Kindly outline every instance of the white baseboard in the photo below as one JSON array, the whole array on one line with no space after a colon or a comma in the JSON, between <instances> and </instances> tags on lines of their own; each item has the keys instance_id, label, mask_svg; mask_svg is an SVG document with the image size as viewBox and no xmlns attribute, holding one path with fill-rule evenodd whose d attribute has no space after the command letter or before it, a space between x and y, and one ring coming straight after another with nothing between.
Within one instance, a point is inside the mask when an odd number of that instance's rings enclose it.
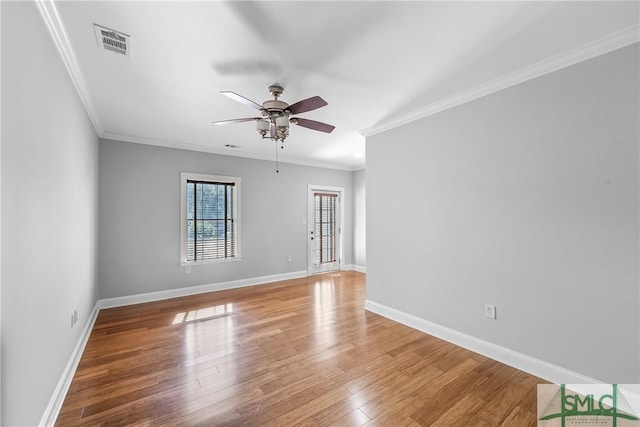
<instances>
[{"instance_id":1,"label":"white baseboard","mask_svg":"<svg viewBox=\"0 0 640 427\"><path fill-rule=\"evenodd\" d=\"M443 326L372 301L365 300L365 309L428 334L452 343L538 377L555 384L599 384L603 382L589 377L515 351Z\"/></svg>"},{"instance_id":2,"label":"white baseboard","mask_svg":"<svg viewBox=\"0 0 640 427\"><path fill-rule=\"evenodd\" d=\"M510 366L555 384L566 384L575 391L586 395L593 392L593 386L605 386L603 382L582 374L564 368L475 337L463 333L372 301L366 299L364 308L372 312L425 333L444 340ZM640 384L619 384L620 391L636 413L640 413ZM604 391L610 392L610 388L602 387Z\"/></svg>"},{"instance_id":3,"label":"white baseboard","mask_svg":"<svg viewBox=\"0 0 640 427\"><path fill-rule=\"evenodd\" d=\"M163 300L173 298L217 291L257 285L298 278L307 277L307 270L287 273L277 274L252 278L235 280L223 282L168 290L120 297L110 298L98 300L97 305L102 309Z\"/></svg>"},{"instance_id":4,"label":"white baseboard","mask_svg":"<svg viewBox=\"0 0 640 427\"><path fill-rule=\"evenodd\" d=\"M590 377L538 359L446 327L366 299L364 308L372 312L425 333L444 340L515 368L555 384L564 384L571 385L571 389L585 395L592 393L593 386L605 386L603 382ZM640 412L640 384L620 384L619 389L634 410ZM610 388L603 387L603 392L610 392Z\"/></svg>"},{"instance_id":5,"label":"white baseboard","mask_svg":"<svg viewBox=\"0 0 640 427\"><path fill-rule=\"evenodd\" d=\"M353 264L349 264L344 266L344 270L357 271L357 272L366 273L366 267Z\"/></svg>"},{"instance_id":6,"label":"white baseboard","mask_svg":"<svg viewBox=\"0 0 640 427\"><path fill-rule=\"evenodd\" d=\"M39 423L40 426L53 426L58 416L82 356L99 312L98 304L96 304L83 330L67 364L55 388L51 398L43 414Z\"/></svg>"}]
</instances>

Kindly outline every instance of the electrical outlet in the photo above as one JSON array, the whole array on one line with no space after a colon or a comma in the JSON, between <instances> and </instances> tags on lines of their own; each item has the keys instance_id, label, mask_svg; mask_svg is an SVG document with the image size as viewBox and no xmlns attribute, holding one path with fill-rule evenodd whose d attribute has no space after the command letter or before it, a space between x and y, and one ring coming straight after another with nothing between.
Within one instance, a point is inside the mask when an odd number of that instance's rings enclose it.
<instances>
[{"instance_id":1,"label":"electrical outlet","mask_svg":"<svg viewBox=\"0 0 640 427\"><path fill-rule=\"evenodd\" d=\"M496 309L495 305L487 304L485 306L485 315L487 318L496 319Z\"/></svg>"},{"instance_id":2,"label":"electrical outlet","mask_svg":"<svg viewBox=\"0 0 640 427\"><path fill-rule=\"evenodd\" d=\"M71 318L71 322L70 327L73 328L74 326L74 317L72 313Z\"/></svg>"},{"instance_id":3,"label":"electrical outlet","mask_svg":"<svg viewBox=\"0 0 640 427\"><path fill-rule=\"evenodd\" d=\"M291 263L292 261L292 257L290 254L287 259L287 262Z\"/></svg>"},{"instance_id":4,"label":"electrical outlet","mask_svg":"<svg viewBox=\"0 0 640 427\"><path fill-rule=\"evenodd\" d=\"M186 272L186 274L191 274L191 266L187 266L185 270Z\"/></svg>"}]
</instances>

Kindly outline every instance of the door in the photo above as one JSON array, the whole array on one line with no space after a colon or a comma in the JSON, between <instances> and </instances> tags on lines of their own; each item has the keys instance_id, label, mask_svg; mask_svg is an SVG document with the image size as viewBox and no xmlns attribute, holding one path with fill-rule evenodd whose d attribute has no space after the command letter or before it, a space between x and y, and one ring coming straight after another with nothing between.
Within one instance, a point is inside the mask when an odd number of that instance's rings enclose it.
<instances>
[{"instance_id":1,"label":"door","mask_svg":"<svg viewBox=\"0 0 640 427\"><path fill-rule=\"evenodd\" d=\"M340 270L342 248L341 229L341 201L342 189L316 187L309 186L309 218L308 223L309 253L308 274L315 274L329 271Z\"/></svg>"}]
</instances>

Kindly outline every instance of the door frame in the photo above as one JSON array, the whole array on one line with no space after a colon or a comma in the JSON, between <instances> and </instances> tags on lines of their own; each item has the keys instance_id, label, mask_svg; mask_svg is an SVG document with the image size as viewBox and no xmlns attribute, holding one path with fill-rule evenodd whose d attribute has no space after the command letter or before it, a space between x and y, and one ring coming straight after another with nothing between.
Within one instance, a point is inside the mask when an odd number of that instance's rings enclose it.
<instances>
[{"instance_id":1,"label":"door frame","mask_svg":"<svg viewBox=\"0 0 640 427\"><path fill-rule=\"evenodd\" d=\"M314 270L312 242L311 244L311 232L314 231L315 215L315 201L314 194L318 192L338 193L338 226L338 233L337 252L338 266L337 270L342 270L343 266L343 251L344 247L343 236L343 230L345 222L344 196L345 192L344 187L338 187L319 185L315 185L309 184L307 194L308 201L307 206L308 210L307 215L307 247L308 257L307 268L308 276L327 272ZM337 271L335 270L326 270L329 271Z\"/></svg>"}]
</instances>

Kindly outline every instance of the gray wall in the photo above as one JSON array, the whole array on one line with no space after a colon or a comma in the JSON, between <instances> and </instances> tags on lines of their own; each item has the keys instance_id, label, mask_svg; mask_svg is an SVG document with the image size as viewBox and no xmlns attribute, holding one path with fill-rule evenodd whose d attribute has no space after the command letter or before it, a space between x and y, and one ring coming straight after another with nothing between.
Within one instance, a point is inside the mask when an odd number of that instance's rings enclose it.
<instances>
[{"instance_id":1,"label":"gray wall","mask_svg":"<svg viewBox=\"0 0 640 427\"><path fill-rule=\"evenodd\" d=\"M640 383L639 228L639 131L638 44L623 48L367 139L367 299L606 382ZM484 318L484 303L496 304L498 320Z\"/></svg>"},{"instance_id":2,"label":"gray wall","mask_svg":"<svg viewBox=\"0 0 640 427\"><path fill-rule=\"evenodd\" d=\"M366 268L366 170L353 171L353 263L358 267Z\"/></svg>"},{"instance_id":3,"label":"gray wall","mask_svg":"<svg viewBox=\"0 0 640 427\"><path fill-rule=\"evenodd\" d=\"M1 2L2 14L2 182L2 425L35 425L39 422L92 310L97 297L95 274L97 226L97 172L98 140L78 96L35 7L32 2ZM79 310L79 319L75 327L71 328L71 315L74 309Z\"/></svg>"},{"instance_id":4,"label":"gray wall","mask_svg":"<svg viewBox=\"0 0 640 427\"><path fill-rule=\"evenodd\" d=\"M307 271L307 226L301 221L307 217L307 184L341 187L345 189L344 265L352 263L352 172L285 164L280 164L280 173L276 174L274 162L157 147L109 140L100 140L100 161L99 278L101 299L115 297L294 272ZM242 261L195 266L188 276L179 264L180 248L180 172L188 172L241 177L241 239ZM288 255L292 255L292 263L287 262Z\"/></svg>"}]
</instances>

